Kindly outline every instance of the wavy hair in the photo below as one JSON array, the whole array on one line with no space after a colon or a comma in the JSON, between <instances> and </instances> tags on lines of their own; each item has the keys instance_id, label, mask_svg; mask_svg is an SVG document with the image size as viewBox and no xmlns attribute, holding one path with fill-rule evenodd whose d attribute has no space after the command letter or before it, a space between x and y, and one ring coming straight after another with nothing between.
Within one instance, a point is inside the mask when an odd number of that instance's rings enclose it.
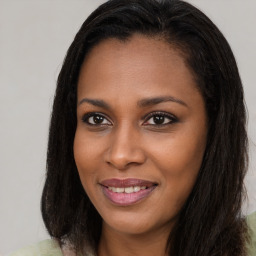
<instances>
[{"instance_id":1,"label":"wavy hair","mask_svg":"<svg viewBox=\"0 0 256 256\"><path fill-rule=\"evenodd\" d=\"M41 205L43 220L50 235L63 243L69 242L76 251L86 254L85 247L91 249L96 253L101 233L102 219L90 201L81 184L73 154L73 144L76 127L77 82L81 66L85 57L92 48L100 42L109 38L114 38L124 41L128 40L133 34L137 33L154 38L161 38L180 51L188 67L193 74L205 102L208 118L208 135L206 149L197 180L189 197L180 212L178 221L170 234L166 248L169 255L180 256L245 256L245 248L247 227L241 212L241 204L245 197L245 191L243 182L247 167L247 148L246 115L242 85L235 59L228 43L222 34L209 18L199 10L186 2L177 0L110 0L98 7L85 21L76 35L67 53L58 78L50 126L47 157L47 167L46 180L43 191Z\"/></svg>"}]
</instances>

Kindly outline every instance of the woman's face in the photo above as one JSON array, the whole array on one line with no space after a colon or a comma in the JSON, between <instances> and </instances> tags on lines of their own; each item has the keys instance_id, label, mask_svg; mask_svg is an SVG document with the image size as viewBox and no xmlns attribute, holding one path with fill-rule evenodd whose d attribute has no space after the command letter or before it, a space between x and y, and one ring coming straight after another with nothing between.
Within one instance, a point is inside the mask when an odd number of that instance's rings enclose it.
<instances>
[{"instance_id":1,"label":"woman's face","mask_svg":"<svg viewBox=\"0 0 256 256\"><path fill-rule=\"evenodd\" d=\"M74 142L74 156L82 184L87 194L103 219L103 227L127 234L144 234L148 232L156 232L160 230L170 230L195 183L201 164L205 149L207 133L207 120L204 102L191 73L179 52L169 44L161 40L145 37L141 35L133 35L130 40L123 42L116 39L109 39L102 42L92 49L82 65L78 82L77 127Z\"/></svg>"}]
</instances>

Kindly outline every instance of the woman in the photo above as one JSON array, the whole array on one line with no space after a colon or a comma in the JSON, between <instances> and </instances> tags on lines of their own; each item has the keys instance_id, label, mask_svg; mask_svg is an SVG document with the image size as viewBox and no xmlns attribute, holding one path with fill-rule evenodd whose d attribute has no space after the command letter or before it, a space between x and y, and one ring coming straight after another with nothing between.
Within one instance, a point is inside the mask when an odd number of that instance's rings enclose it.
<instances>
[{"instance_id":1,"label":"woman","mask_svg":"<svg viewBox=\"0 0 256 256\"><path fill-rule=\"evenodd\" d=\"M246 117L242 86L235 60L229 45L219 30L204 14L188 3L175 0L158 1L154 0L113 0L105 3L90 15L81 27L69 49L59 76L53 110L49 137L46 181L42 198L42 214L48 232L56 240L44 242L45 255L55 254L110 255L179 255L185 256L238 255L253 255L252 235L241 213L241 205L245 195L243 181L247 167L247 152Z\"/></svg>"}]
</instances>

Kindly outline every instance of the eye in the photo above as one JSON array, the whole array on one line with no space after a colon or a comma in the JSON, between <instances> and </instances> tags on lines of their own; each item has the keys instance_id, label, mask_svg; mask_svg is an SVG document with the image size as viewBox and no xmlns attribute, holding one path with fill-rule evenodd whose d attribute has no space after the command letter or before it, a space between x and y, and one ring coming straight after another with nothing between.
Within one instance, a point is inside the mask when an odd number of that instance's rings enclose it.
<instances>
[{"instance_id":1,"label":"eye","mask_svg":"<svg viewBox=\"0 0 256 256\"><path fill-rule=\"evenodd\" d=\"M97 113L88 113L83 116L82 121L90 125L98 126L103 125L111 125L111 123L103 114Z\"/></svg>"},{"instance_id":2,"label":"eye","mask_svg":"<svg viewBox=\"0 0 256 256\"><path fill-rule=\"evenodd\" d=\"M146 119L145 125L157 125L161 126L162 125L166 125L171 124L177 122L177 118L172 115L168 113L162 112L156 112L149 114Z\"/></svg>"}]
</instances>

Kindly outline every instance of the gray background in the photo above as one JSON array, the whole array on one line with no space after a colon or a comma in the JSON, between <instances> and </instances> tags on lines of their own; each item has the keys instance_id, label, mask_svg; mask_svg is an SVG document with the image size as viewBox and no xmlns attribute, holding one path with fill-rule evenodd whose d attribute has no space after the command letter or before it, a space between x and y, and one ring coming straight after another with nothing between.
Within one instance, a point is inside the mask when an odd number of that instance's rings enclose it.
<instances>
[{"instance_id":1,"label":"gray background","mask_svg":"<svg viewBox=\"0 0 256 256\"><path fill-rule=\"evenodd\" d=\"M57 76L67 49L80 26L89 13L104 1L90 0L61 0L33 0L0 0L0 120L0 256L27 244L33 243L48 237L42 222L40 212L40 197L44 179L47 137L50 114ZM256 88L255 84L256 36L256 11L256 0L189 0L195 5L205 12L220 28L230 43L237 60L244 86L249 115L249 121L248 128L250 140L250 168L246 181L249 198L243 209L246 214L256 210L256 146Z\"/></svg>"}]
</instances>

